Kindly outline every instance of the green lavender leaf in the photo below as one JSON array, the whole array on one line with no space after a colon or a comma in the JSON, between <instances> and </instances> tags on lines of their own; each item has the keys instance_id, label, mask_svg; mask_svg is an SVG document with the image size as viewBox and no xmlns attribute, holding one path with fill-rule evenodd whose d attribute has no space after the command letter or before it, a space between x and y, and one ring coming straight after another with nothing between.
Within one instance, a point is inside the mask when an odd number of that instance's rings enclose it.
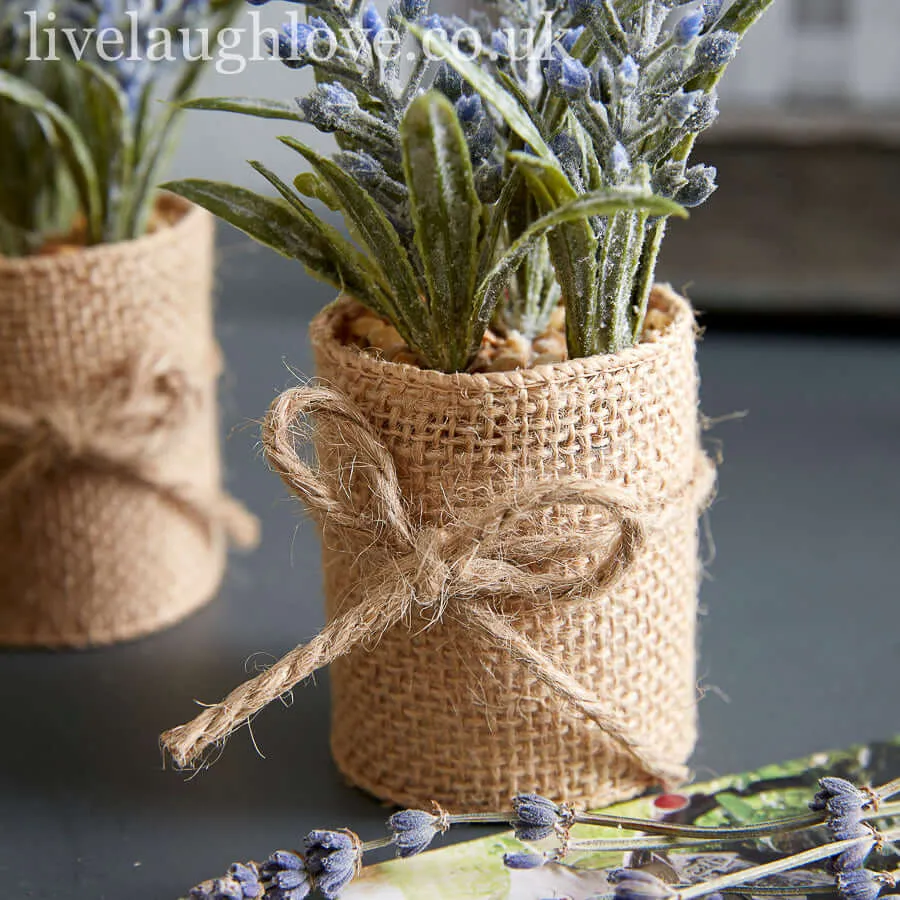
<instances>
[{"instance_id":1,"label":"green lavender leaf","mask_svg":"<svg viewBox=\"0 0 900 900\"><path fill-rule=\"evenodd\" d=\"M306 224L319 233L325 251L330 258L342 260L343 285L358 300L371 308L380 315L390 317L394 308L380 272L370 259L360 252L358 248L344 238L337 230L317 216L282 179L260 162L252 160L248 163L271 184Z\"/></svg>"},{"instance_id":2,"label":"green lavender leaf","mask_svg":"<svg viewBox=\"0 0 900 900\"><path fill-rule=\"evenodd\" d=\"M342 291L346 290L352 293L364 289L357 276L352 258L346 258L337 252L321 222L303 218L285 201L261 195L246 189L224 183L197 179L185 179L160 185L164 189L169 190L204 208L245 233L258 242L289 258L298 260L315 275Z\"/></svg>"},{"instance_id":3,"label":"green lavender leaf","mask_svg":"<svg viewBox=\"0 0 900 900\"><path fill-rule=\"evenodd\" d=\"M358 183L335 163L293 138L281 137L283 143L306 158L333 192L349 222L371 253L394 297L395 314L390 317L400 333L411 337L414 344L426 354L430 354L431 345L425 305L422 301L418 282L412 266L395 230L380 207Z\"/></svg>"},{"instance_id":4,"label":"green lavender leaf","mask_svg":"<svg viewBox=\"0 0 900 900\"><path fill-rule=\"evenodd\" d=\"M597 267L596 259L598 243L590 223L585 217L576 217L548 234L548 246L567 312L567 337L571 352L584 344L585 336L593 332L596 317ZM509 154L524 176L541 210L547 214L578 199L578 194L566 177L556 166L547 165L536 157L522 153Z\"/></svg>"},{"instance_id":5,"label":"green lavender leaf","mask_svg":"<svg viewBox=\"0 0 900 900\"><path fill-rule=\"evenodd\" d=\"M403 164L410 197L410 209L415 229L415 242L422 260L429 291L429 305L433 322L445 353L442 368L448 371L464 369L480 343L484 328L478 330L473 305L474 282L477 264L481 209L476 191L468 146L452 104L441 93L429 92L419 97L410 105L400 127Z\"/></svg>"},{"instance_id":6,"label":"green lavender leaf","mask_svg":"<svg viewBox=\"0 0 900 900\"><path fill-rule=\"evenodd\" d=\"M57 136L61 153L78 191L79 199L88 224L88 237L92 243L99 241L102 228L102 201L96 167L84 136L70 117L61 108L51 101L41 92L22 80L0 70L0 96L10 100L27 109L50 125Z\"/></svg>"},{"instance_id":7,"label":"green lavender leaf","mask_svg":"<svg viewBox=\"0 0 900 900\"><path fill-rule=\"evenodd\" d=\"M550 239L555 230L572 223L584 222L592 216L608 216L631 210L639 210L651 215L672 215L687 217L686 211L675 202L647 193L611 190L601 190L577 197L557 207L534 222L504 254L479 286L477 295L479 302L491 308L510 274L521 264L532 249L545 235Z\"/></svg>"},{"instance_id":8,"label":"green lavender leaf","mask_svg":"<svg viewBox=\"0 0 900 900\"><path fill-rule=\"evenodd\" d=\"M191 110L202 110L230 112L265 119L300 121L300 117L296 105L263 99L239 98L220 98L195 98L180 104L180 109Z\"/></svg>"}]
</instances>

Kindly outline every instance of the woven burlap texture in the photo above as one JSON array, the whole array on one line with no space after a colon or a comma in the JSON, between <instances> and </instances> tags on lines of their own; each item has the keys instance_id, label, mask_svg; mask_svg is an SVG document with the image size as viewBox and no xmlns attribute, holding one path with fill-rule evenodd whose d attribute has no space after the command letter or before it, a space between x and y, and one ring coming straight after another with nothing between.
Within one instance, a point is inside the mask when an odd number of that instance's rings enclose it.
<instances>
[{"instance_id":1,"label":"woven burlap texture","mask_svg":"<svg viewBox=\"0 0 900 900\"><path fill-rule=\"evenodd\" d=\"M357 312L351 301L340 300L314 319L311 332L319 379L357 403L394 459L403 493L425 522L440 523L447 517L450 497L455 515L529 480L576 475L630 488L650 507L665 507L668 498L690 496L700 451L694 316L688 304L666 287L656 287L651 303L672 317L663 334L622 353L503 373L449 375L384 362L345 344L346 322ZM515 792L530 791L592 807L636 795L650 780L599 728L573 713L505 653L473 641L470 633L447 620L428 628L396 627L377 642L335 662L331 668L333 756L349 781L394 804L420 806L433 800L454 810L503 809ZM665 528L655 531L617 587L605 594L539 608L505 605L519 631L608 705L656 753L676 764L687 760L696 740L695 638L698 580L697 499L667 513ZM328 539L322 547L328 617L358 602L358 547ZM578 529L583 516L569 512L547 517L547 529ZM341 446L316 446L321 457L346 466L349 481L353 458L341 459Z\"/></svg>"},{"instance_id":2,"label":"woven burlap texture","mask_svg":"<svg viewBox=\"0 0 900 900\"><path fill-rule=\"evenodd\" d=\"M226 547L225 530L216 510L221 497L216 398L217 354L212 327L213 220L208 214L168 195L160 200L162 212L176 223L137 240L24 260L0 260L0 406L23 421L34 411L33 446L20 446L13 431L0 446L0 481L4 486L0 511L0 643L7 645L87 646L134 638L175 623L211 599L221 580ZM93 436L69 437L64 432L80 433L86 413L102 417L108 406L113 433L102 437L114 454L116 426L124 444L132 437L124 410L117 425L115 404L135 399L148 408L165 408L166 392L177 391L187 406L174 431L160 428L165 443L153 449L145 480L123 477L105 457L99 466L79 464L89 449L74 445ZM50 440L66 446L53 448L52 461L33 477L17 479L14 467L48 449ZM199 503L187 504L152 486L158 480Z\"/></svg>"}]
</instances>

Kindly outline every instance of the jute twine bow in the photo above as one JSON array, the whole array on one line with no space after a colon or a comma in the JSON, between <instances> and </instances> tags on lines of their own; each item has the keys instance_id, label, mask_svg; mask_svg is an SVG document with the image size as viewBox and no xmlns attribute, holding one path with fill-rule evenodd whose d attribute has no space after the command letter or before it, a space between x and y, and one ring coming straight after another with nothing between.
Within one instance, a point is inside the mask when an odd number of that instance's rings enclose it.
<instances>
[{"instance_id":1,"label":"jute twine bow","mask_svg":"<svg viewBox=\"0 0 900 900\"><path fill-rule=\"evenodd\" d=\"M79 468L108 473L151 490L200 523L211 535L216 527L223 527L232 540L243 548L258 543L258 521L240 504L226 494L206 495L189 484L172 480L163 473L159 464L171 440L176 440L181 428L194 409L198 395L191 387L186 373L161 358L137 358L109 373L96 387L89 402L75 406L64 403L35 406L27 409L0 403L0 453L11 462L0 471L0 498L57 470Z\"/></svg>"},{"instance_id":2,"label":"jute twine bow","mask_svg":"<svg viewBox=\"0 0 900 900\"><path fill-rule=\"evenodd\" d=\"M660 511L649 511L628 489L573 477L527 483L439 526L416 523L403 497L393 459L356 406L344 395L323 387L307 386L287 390L272 405L262 427L262 440L269 463L318 522L324 534L364 549L356 559L362 576L361 601L331 620L313 640L292 650L270 668L239 686L218 704L209 707L190 722L162 734L162 744L180 767L190 765L262 708L311 674L365 643L371 645L402 620L419 628L449 618L508 654L557 696L597 724L654 781L670 785L684 780L688 770L661 757L597 698L513 626L502 605L574 601L611 587L630 565L645 542L648 531L662 522ZM320 447L343 446L354 460L329 472L323 459L315 471L298 456L297 443L306 434L297 428L302 416L314 417ZM541 521L561 507L586 507L601 516L575 531L541 528ZM712 489L714 470L706 463L688 492L700 502Z\"/></svg>"}]
</instances>

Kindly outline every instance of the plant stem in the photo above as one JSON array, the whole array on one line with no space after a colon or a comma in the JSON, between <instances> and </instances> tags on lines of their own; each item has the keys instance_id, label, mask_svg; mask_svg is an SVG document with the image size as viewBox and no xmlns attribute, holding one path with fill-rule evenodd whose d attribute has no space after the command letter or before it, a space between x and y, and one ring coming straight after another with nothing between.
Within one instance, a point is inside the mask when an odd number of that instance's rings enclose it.
<instances>
[{"instance_id":1,"label":"plant stem","mask_svg":"<svg viewBox=\"0 0 900 900\"><path fill-rule=\"evenodd\" d=\"M799 868L808 864L836 856L851 848L872 840L872 835L830 843L800 853L781 858L765 864L734 872L677 891L673 896L679 900L693 900L737 886L753 882L772 875ZM900 828L884 833L884 840L891 841L900 838Z\"/></svg>"}]
</instances>

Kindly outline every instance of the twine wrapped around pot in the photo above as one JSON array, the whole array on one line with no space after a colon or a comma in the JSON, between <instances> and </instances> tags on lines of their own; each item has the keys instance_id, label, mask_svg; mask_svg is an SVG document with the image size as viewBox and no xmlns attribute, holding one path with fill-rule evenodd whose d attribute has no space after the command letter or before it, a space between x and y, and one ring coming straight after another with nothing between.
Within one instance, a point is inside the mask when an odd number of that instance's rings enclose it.
<instances>
[{"instance_id":1,"label":"twine wrapped around pot","mask_svg":"<svg viewBox=\"0 0 900 900\"><path fill-rule=\"evenodd\" d=\"M206 602L217 589L223 572L226 532L246 546L255 540L256 522L241 506L221 492L215 386L219 369L212 327L211 300L213 225L210 215L168 195L159 201L159 213L175 223L139 240L39 257L0 261L0 645L87 646L137 637L174 623Z\"/></svg>"},{"instance_id":2,"label":"twine wrapped around pot","mask_svg":"<svg viewBox=\"0 0 900 900\"><path fill-rule=\"evenodd\" d=\"M179 764L189 764L262 707L321 666L332 663L332 748L338 765L353 783L398 804L421 805L433 800L455 809L502 808L516 791L531 790L594 806L635 793L649 784L678 782L695 739L694 638L697 584L697 514L711 495L715 470L699 448L693 314L685 301L658 287L653 303L672 319L660 338L620 354L508 373L445 375L381 361L345 345L346 325L357 309L344 299L316 318L311 331L323 386L292 389L274 402L262 434L269 461L322 527L329 623L319 635L162 740ZM313 472L295 449L299 418L312 414L319 465Z\"/></svg>"}]
</instances>

